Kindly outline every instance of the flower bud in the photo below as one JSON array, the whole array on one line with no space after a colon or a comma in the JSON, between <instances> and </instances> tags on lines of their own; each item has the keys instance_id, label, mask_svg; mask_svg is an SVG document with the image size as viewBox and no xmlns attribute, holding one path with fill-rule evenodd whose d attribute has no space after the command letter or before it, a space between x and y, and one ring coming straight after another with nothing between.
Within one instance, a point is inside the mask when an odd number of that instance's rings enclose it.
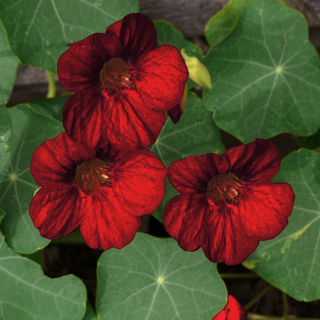
<instances>
[{"instance_id":1,"label":"flower bud","mask_svg":"<svg viewBox=\"0 0 320 320\"><path fill-rule=\"evenodd\" d=\"M189 76L192 80L198 84L211 90L212 88L211 78L209 73L206 67L196 58L187 56L185 52L185 49L181 49L181 54L185 61L189 72Z\"/></svg>"}]
</instances>

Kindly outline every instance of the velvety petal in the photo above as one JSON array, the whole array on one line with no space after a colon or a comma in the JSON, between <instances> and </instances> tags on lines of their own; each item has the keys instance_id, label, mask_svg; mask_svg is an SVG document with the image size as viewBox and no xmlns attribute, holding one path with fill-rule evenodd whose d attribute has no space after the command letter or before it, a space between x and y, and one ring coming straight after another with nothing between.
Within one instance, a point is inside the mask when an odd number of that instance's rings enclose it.
<instances>
[{"instance_id":1,"label":"velvety petal","mask_svg":"<svg viewBox=\"0 0 320 320\"><path fill-rule=\"evenodd\" d=\"M130 214L138 216L153 213L160 204L165 194L165 179L167 174L167 170L163 163L151 152L146 150L137 150L137 151L129 153L118 162L115 164L112 179L112 189L118 199L121 199L121 204Z\"/></svg>"},{"instance_id":2,"label":"velvety petal","mask_svg":"<svg viewBox=\"0 0 320 320\"><path fill-rule=\"evenodd\" d=\"M228 295L228 303L220 313L211 320L247 320L247 313L246 311L240 304L232 295Z\"/></svg>"},{"instance_id":3,"label":"velvety petal","mask_svg":"<svg viewBox=\"0 0 320 320\"><path fill-rule=\"evenodd\" d=\"M254 142L229 149L223 154L230 163L230 171L237 175L239 179L247 183L262 183L271 180L276 174L279 171L281 159L279 151L275 145L270 140L256 139Z\"/></svg>"},{"instance_id":4,"label":"velvety petal","mask_svg":"<svg viewBox=\"0 0 320 320\"><path fill-rule=\"evenodd\" d=\"M239 211L243 228L247 236L259 240L269 240L275 238L284 229L288 222L287 218L289 217L292 212L295 196L291 186L287 183L266 183L268 184L254 185L250 185L241 189L241 197L239 200Z\"/></svg>"},{"instance_id":5,"label":"velvety petal","mask_svg":"<svg viewBox=\"0 0 320 320\"><path fill-rule=\"evenodd\" d=\"M95 192L90 196L82 200L82 205L81 210L84 216L83 222L80 227L80 231L84 239L88 246L94 249L107 250L111 248L121 248L128 244L133 240L136 233L141 226L142 222L140 217L133 216L131 211L128 211L128 208L124 208L122 204L122 199L118 199L116 195L113 193L112 188L102 188L97 192ZM132 212L135 208L131 208Z\"/></svg>"},{"instance_id":6,"label":"velvety petal","mask_svg":"<svg viewBox=\"0 0 320 320\"><path fill-rule=\"evenodd\" d=\"M105 125L103 127L105 139L112 145L123 150L134 150L141 147L146 148L152 145L156 140L166 120L165 114L162 112L157 112L149 110L141 99L139 94L134 90L123 90L120 95L113 95L108 102L108 106L103 116Z\"/></svg>"},{"instance_id":7,"label":"velvety petal","mask_svg":"<svg viewBox=\"0 0 320 320\"><path fill-rule=\"evenodd\" d=\"M55 138L44 142L36 149L32 157L30 168L35 181L41 186L61 182L70 183L74 178L76 167L83 162L85 162L94 157L95 152L84 147L79 143L70 139L66 133L61 133Z\"/></svg>"},{"instance_id":8,"label":"velvety petal","mask_svg":"<svg viewBox=\"0 0 320 320\"><path fill-rule=\"evenodd\" d=\"M194 192L206 192L207 188L207 184L211 179L214 175L218 175L220 173L227 174L228 172L229 165L225 158L222 155L210 154L199 156L189 156L183 159L173 162L170 166L168 170L168 177L171 183L175 188L175 189L181 193Z\"/></svg>"},{"instance_id":9,"label":"velvety petal","mask_svg":"<svg viewBox=\"0 0 320 320\"><path fill-rule=\"evenodd\" d=\"M113 24L108 27L106 32L107 34L112 33L118 38L121 43L123 50L121 56L123 58L128 62L131 60L135 60L140 55L148 52L155 48L157 43L157 34L154 25L151 20L151 19L144 15L139 13L133 13L126 16L121 20Z\"/></svg>"},{"instance_id":10,"label":"velvety petal","mask_svg":"<svg viewBox=\"0 0 320 320\"><path fill-rule=\"evenodd\" d=\"M140 94L147 107L153 110L162 111L167 111L179 104L183 96L185 88L185 84L188 78L188 71L184 61L178 49L168 45L163 45L151 51L147 54L140 56L135 62L135 66L131 72L134 85L137 90Z\"/></svg>"},{"instance_id":11,"label":"velvety petal","mask_svg":"<svg viewBox=\"0 0 320 320\"><path fill-rule=\"evenodd\" d=\"M202 249L209 260L215 263L223 262L228 265L233 265L242 263L255 250L259 243L259 241L248 237L243 230L237 206L231 205L224 205L226 206L215 207L211 207L210 211L208 212L206 220L202 227L203 237Z\"/></svg>"},{"instance_id":12,"label":"velvety petal","mask_svg":"<svg viewBox=\"0 0 320 320\"><path fill-rule=\"evenodd\" d=\"M89 149L95 149L101 147L105 147L107 143L102 136L102 128L109 125L108 120L105 115L105 110L107 107L107 100L98 92L80 91L68 99L63 110L63 124L66 131L70 138L79 142Z\"/></svg>"},{"instance_id":13,"label":"velvety petal","mask_svg":"<svg viewBox=\"0 0 320 320\"><path fill-rule=\"evenodd\" d=\"M165 229L178 243L183 250L190 251L196 250L203 244L203 225L206 224L206 216L208 213L208 203L205 195L194 193L188 193L186 194L180 195L173 198L169 201L165 208L163 217Z\"/></svg>"},{"instance_id":14,"label":"velvety petal","mask_svg":"<svg viewBox=\"0 0 320 320\"><path fill-rule=\"evenodd\" d=\"M80 196L77 188L69 184L56 183L55 188L47 187L43 187L38 191L33 199L32 199L29 212L35 226L35 227L39 229L41 236L52 240L64 237L78 227L81 222L80 209Z\"/></svg>"},{"instance_id":15,"label":"velvety petal","mask_svg":"<svg viewBox=\"0 0 320 320\"><path fill-rule=\"evenodd\" d=\"M100 71L103 67L103 64L112 58L121 55L122 49L120 42L114 34L95 33L80 41L73 43L68 50L61 55L58 61L57 69L60 82L65 89L72 92L77 92L84 89L89 89L94 90L99 87L100 83L99 84Z\"/></svg>"}]
</instances>

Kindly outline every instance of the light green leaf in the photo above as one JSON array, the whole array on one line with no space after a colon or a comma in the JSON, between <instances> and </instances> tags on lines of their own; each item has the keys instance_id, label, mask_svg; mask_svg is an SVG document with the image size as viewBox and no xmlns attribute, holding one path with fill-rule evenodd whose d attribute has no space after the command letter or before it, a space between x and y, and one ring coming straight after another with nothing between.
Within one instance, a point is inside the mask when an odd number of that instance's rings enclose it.
<instances>
[{"instance_id":1,"label":"light green leaf","mask_svg":"<svg viewBox=\"0 0 320 320\"><path fill-rule=\"evenodd\" d=\"M179 122L175 125L168 116L168 118L157 140L150 150L157 155L162 162L168 167L172 162L186 157L191 155L196 156L202 154L218 152L223 153L224 147L220 137L220 130L215 125L212 120L212 113L207 111L204 107L202 100L193 93L189 91L187 104ZM159 221L163 222L163 214L164 208L168 201L174 196L178 194L176 190L171 185L167 178L166 183L166 194L160 206L153 214Z\"/></svg>"},{"instance_id":2,"label":"light green leaf","mask_svg":"<svg viewBox=\"0 0 320 320\"><path fill-rule=\"evenodd\" d=\"M320 273L319 269L320 261L320 154L308 150L300 149L299 152L294 152L284 158L281 165L281 169L273 181L278 182L288 182L292 187L296 196L293 212L289 218L289 224L280 235L271 240L261 242L256 250L243 264L248 268L258 273L265 279L291 296L298 300L310 301L315 300L320 298Z\"/></svg>"},{"instance_id":3,"label":"light green leaf","mask_svg":"<svg viewBox=\"0 0 320 320\"><path fill-rule=\"evenodd\" d=\"M214 120L219 127L235 136L247 144L257 138L267 138L286 131L299 135L306 136L316 132L319 127L320 119L320 64L317 51L307 40L307 27L306 22L299 12L286 6L275 0L257 0L245 8L241 13L237 24L229 36L211 49L207 56L202 61L210 72L213 86L212 92L204 88L203 95L205 104L208 109L215 112Z\"/></svg>"},{"instance_id":4,"label":"light green leaf","mask_svg":"<svg viewBox=\"0 0 320 320\"><path fill-rule=\"evenodd\" d=\"M13 132L8 144L11 150L11 156L7 166L0 174L0 208L4 209L7 213L1 225L1 229L6 238L8 243L16 252L23 253L32 253L48 244L49 240L42 238L39 232L34 226L29 214L29 206L34 194L38 187L31 174L30 169L31 158L34 151L41 143L58 135L63 129L61 122L36 113L31 108L26 105L19 105L8 110L12 122Z\"/></svg>"},{"instance_id":5,"label":"light green leaf","mask_svg":"<svg viewBox=\"0 0 320 320\"><path fill-rule=\"evenodd\" d=\"M65 276L60 278L52 279L45 276L42 271L40 265L26 258L20 256L7 246L3 235L0 232L0 277L1 281L0 292L0 319L33 320L76 320L81 319L85 311L86 289L81 280L72 275ZM4 215L4 211L0 209L0 222Z\"/></svg>"},{"instance_id":6,"label":"light green leaf","mask_svg":"<svg viewBox=\"0 0 320 320\"><path fill-rule=\"evenodd\" d=\"M6 34L5 30L2 25L1 20L0 23L0 68L1 72L0 73L0 104L2 103L6 104L10 98L11 94L14 84L16 76L17 68L19 61L10 50L8 43Z\"/></svg>"},{"instance_id":7,"label":"light green leaf","mask_svg":"<svg viewBox=\"0 0 320 320\"><path fill-rule=\"evenodd\" d=\"M60 0L37 0L31 1L9 0L2 0L0 4L0 18L7 32L10 46L13 51L23 64L45 68L52 72L57 73L56 67L59 56L68 49L68 44L81 40L93 33L98 32L105 32L107 27L116 21L121 19L127 14L139 11L138 0L97 1L95 0L72 0L68 1Z\"/></svg>"},{"instance_id":8,"label":"light green leaf","mask_svg":"<svg viewBox=\"0 0 320 320\"><path fill-rule=\"evenodd\" d=\"M4 104L0 104L0 173L6 165L10 157L10 149L7 143L8 140L11 135L12 129L10 118L7 109Z\"/></svg>"},{"instance_id":9,"label":"light green leaf","mask_svg":"<svg viewBox=\"0 0 320 320\"><path fill-rule=\"evenodd\" d=\"M169 22L162 20L153 20L157 33L157 44L158 46L162 45L167 44L174 46L178 48L180 52L183 47L186 51L186 54L191 57L195 57L200 60L203 55L202 50L190 41L186 40L181 32L177 29ZM187 82L188 89L190 89L197 84L189 78Z\"/></svg>"},{"instance_id":10,"label":"light green leaf","mask_svg":"<svg viewBox=\"0 0 320 320\"><path fill-rule=\"evenodd\" d=\"M217 14L211 18L207 24L205 29L205 33L206 39L211 47L215 45L227 36L232 30L236 24L240 14L244 7L249 4L255 0L231 0L222 10L220 10Z\"/></svg>"},{"instance_id":11,"label":"light green leaf","mask_svg":"<svg viewBox=\"0 0 320 320\"><path fill-rule=\"evenodd\" d=\"M227 294L225 286L217 271L216 266L206 258L201 250L194 252L184 252L172 238L158 239L145 234L137 233L132 243L120 250L112 249L104 252L99 260L97 274L98 281L97 296L97 312L99 320L174 320L210 320L225 306Z\"/></svg>"}]
</instances>

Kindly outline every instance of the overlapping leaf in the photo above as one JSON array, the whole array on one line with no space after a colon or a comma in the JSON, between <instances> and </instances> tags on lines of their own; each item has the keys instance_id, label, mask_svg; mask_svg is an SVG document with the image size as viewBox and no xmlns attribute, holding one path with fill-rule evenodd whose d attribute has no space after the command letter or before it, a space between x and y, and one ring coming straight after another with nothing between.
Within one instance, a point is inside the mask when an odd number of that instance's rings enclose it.
<instances>
[{"instance_id":1,"label":"overlapping leaf","mask_svg":"<svg viewBox=\"0 0 320 320\"><path fill-rule=\"evenodd\" d=\"M1 229L5 236L9 245L17 252L24 253L31 253L47 245L49 240L45 239L40 236L39 232L34 226L29 214L29 206L35 192L39 186L35 182L30 172L30 164L32 155L35 149L43 142L48 139L53 138L63 131L61 122L36 113L32 109L26 105L20 105L8 110L11 119L13 130L12 136L10 137L9 144L11 151L11 157L6 167L0 174L0 208L4 209L7 213L1 225Z\"/></svg>"},{"instance_id":2,"label":"overlapping leaf","mask_svg":"<svg viewBox=\"0 0 320 320\"><path fill-rule=\"evenodd\" d=\"M59 0L44 1L42 0L28 1L12 0L2 0L0 4L0 17L7 32L11 50L18 56L22 63L47 69L55 73L58 58L63 52L67 50L69 44L82 39L96 32L105 32L107 26L122 18L127 14L139 11L138 0L97 1L93 0L73 0L69 1Z\"/></svg>"},{"instance_id":3,"label":"overlapping leaf","mask_svg":"<svg viewBox=\"0 0 320 320\"><path fill-rule=\"evenodd\" d=\"M0 232L0 277L1 281L0 292L0 319L47 320L76 320L81 319L85 311L86 291L85 287L81 280L72 275L69 275L61 278L53 279L44 276L40 266L36 263L15 253L12 249L8 247L3 236ZM0 209L0 222L4 215L4 211Z\"/></svg>"},{"instance_id":4,"label":"overlapping leaf","mask_svg":"<svg viewBox=\"0 0 320 320\"><path fill-rule=\"evenodd\" d=\"M218 126L226 131L231 133L244 142L252 142L256 137L265 138L270 137L285 131L299 135L306 136L316 132L319 127L320 119L320 64L317 51L307 40L307 26L305 20L300 13L282 4L276 0L257 0L245 8L241 13L237 24L229 36L211 49L207 56L202 61L208 69L211 75L213 87L212 92L204 88L204 101L207 108L215 112L215 121Z\"/></svg>"},{"instance_id":5,"label":"overlapping leaf","mask_svg":"<svg viewBox=\"0 0 320 320\"><path fill-rule=\"evenodd\" d=\"M192 320L209 320L223 308L226 303L226 287L217 272L216 265L208 261L201 250L194 252L184 252L178 245L176 241L171 238L163 239L158 239L148 235L137 233L133 242L121 250L113 249L104 252L98 262L98 280L97 299L96 303L98 318L102 320L116 319L121 320L171 320L175 319Z\"/></svg>"},{"instance_id":6,"label":"overlapping leaf","mask_svg":"<svg viewBox=\"0 0 320 320\"><path fill-rule=\"evenodd\" d=\"M189 92L187 104L179 122L175 125L168 116L166 123L161 132L155 144L150 148L167 167L174 161L184 158L191 155L196 156L202 154L217 152L224 153L224 147L220 137L220 131L215 125L212 120L212 113L207 111L204 107L202 100L193 93ZM164 208L168 201L174 196L178 194L166 179L166 193L164 199L159 207L153 214L158 219L162 222Z\"/></svg>"},{"instance_id":7,"label":"overlapping leaf","mask_svg":"<svg viewBox=\"0 0 320 320\"><path fill-rule=\"evenodd\" d=\"M320 298L320 276L319 272L320 262L320 154L308 150L300 149L299 151L289 155L282 161L281 168L274 181L279 182L288 182L292 187L296 196L293 212L289 219L289 224L281 234L272 240L261 242L256 251L243 263L246 267L257 272L268 281L298 300L308 301L315 300Z\"/></svg>"}]
</instances>

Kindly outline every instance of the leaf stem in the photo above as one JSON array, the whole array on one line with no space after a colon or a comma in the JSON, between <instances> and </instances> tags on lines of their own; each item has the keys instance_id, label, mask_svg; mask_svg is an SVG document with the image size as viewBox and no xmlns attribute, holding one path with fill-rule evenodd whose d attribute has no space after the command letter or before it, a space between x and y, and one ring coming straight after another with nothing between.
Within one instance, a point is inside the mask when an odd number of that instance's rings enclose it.
<instances>
[{"instance_id":1,"label":"leaf stem","mask_svg":"<svg viewBox=\"0 0 320 320\"><path fill-rule=\"evenodd\" d=\"M54 77L54 75L51 71L47 70L48 78L48 87L47 98L54 98L56 95L56 85Z\"/></svg>"},{"instance_id":2,"label":"leaf stem","mask_svg":"<svg viewBox=\"0 0 320 320\"><path fill-rule=\"evenodd\" d=\"M269 285L256 295L252 300L247 303L244 307L245 310L248 310L258 301L272 288L272 286L270 283Z\"/></svg>"},{"instance_id":3,"label":"leaf stem","mask_svg":"<svg viewBox=\"0 0 320 320\"><path fill-rule=\"evenodd\" d=\"M282 318L283 320L287 320L288 308L288 302L287 295L286 293L282 291L283 308L283 314Z\"/></svg>"},{"instance_id":4,"label":"leaf stem","mask_svg":"<svg viewBox=\"0 0 320 320\"><path fill-rule=\"evenodd\" d=\"M249 320L283 320L283 317L266 316L252 313L248 313L247 318ZM320 318L303 318L292 316L287 316L287 319L302 320L320 320Z\"/></svg>"},{"instance_id":5,"label":"leaf stem","mask_svg":"<svg viewBox=\"0 0 320 320\"><path fill-rule=\"evenodd\" d=\"M254 273L250 273L252 272L248 273L220 273L220 277L223 279L245 279L256 278L260 278L260 276Z\"/></svg>"}]
</instances>

